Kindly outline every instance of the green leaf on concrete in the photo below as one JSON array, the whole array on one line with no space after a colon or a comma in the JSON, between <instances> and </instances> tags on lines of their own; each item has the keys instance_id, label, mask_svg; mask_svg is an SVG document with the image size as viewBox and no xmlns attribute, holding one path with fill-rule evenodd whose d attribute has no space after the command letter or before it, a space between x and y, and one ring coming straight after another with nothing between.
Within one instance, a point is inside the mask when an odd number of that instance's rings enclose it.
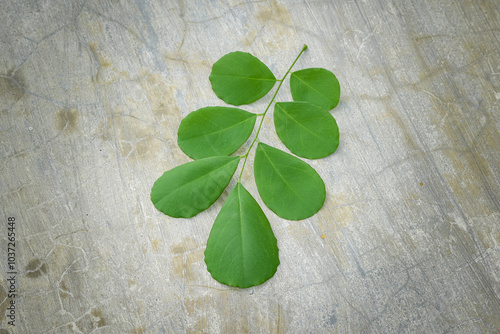
<instances>
[{"instance_id":1,"label":"green leaf on concrete","mask_svg":"<svg viewBox=\"0 0 500 334\"><path fill-rule=\"evenodd\" d=\"M185 154L194 159L198 159L213 156L229 155L236 151L249 137L254 127L257 115L241 109L228 107L205 107L192 112L186 117L181 122L178 133L178 142L179 146Z\"/></svg>"},{"instance_id":2,"label":"green leaf on concrete","mask_svg":"<svg viewBox=\"0 0 500 334\"><path fill-rule=\"evenodd\" d=\"M286 219L295 220L299 220L307 218L315 214L322 207L326 197L325 185L318 173L309 165L296 157L261 142L257 146L254 163L254 169L255 179L261 198L268 207L279 216Z\"/></svg>"},{"instance_id":3,"label":"green leaf on concrete","mask_svg":"<svg viewBox=\"0 0 500 334\"><path fill-rule=\"evenodd\" d=\"M273 276L277 269L279 262L277 242L269 222L259 205L241 183L237 183L236 187L232 190L215 221L209 236L205 253L205 260L207 267L213 278L224 284L241 288L245 288L261 284Z\"/></svg>"},{"instance_id":4,"label":"green leaf on concrete","mask_svg":"<svg viewBox=\"0 0 500 334\"><path fill-rule=\"evenodd\" d=\"M225 102L235 106L252 103L262 98L279 82L278 88L263 113L257 115L237 108L219 107L205 107L192 112L181 122L178 133L178 145L187 155L196 160L167 171L155 183L151 191L151 199L157 209L170 216L190 218L211 206L226 188L238 166L239 159L244 158L238 182L229 195L214 223L205 249L205 263L213 278L224 284L244 288L261 284L274 275L280 263L276 238L268 221L260 206L240 182L252 148L258 142L254 158L254 174L259 194L266 205L279 216L286 219L297 220L308 218L321 209L326 197L325 184L317 172L308 164L295 156L260 142L258 138L266 115L286 77L290 74L290 89L294 102L275 103L274 122L278 136L291 152L303 158L314 159L325 157L337 150L339 142L339 132L335 119L328 112L339 104L340 92L339 82L333 73L323 68L312 68L291 72L292 68L306 49L305 44L302 49L281 79L277 80L269 68L257 58L246 52L231 52L220 58L213 66L209 79L216 95ZM262 116L253 140L241 157L229 156L239 149L253 132L257 116Z\"/></svg>"},{"instance_id":5,"label":"green leaf on concrete","mask_svg":"<svg viewBox=\"0 0 500 334\"><path fill-rule=\"evenodd\" d=\"M309 68L297 71L296 71L291 74L290 81L290 87L292 96L294 101L303 101L318 105L328 111L337 106L340 98L340 85L336 77L332 72L322 68Z\"/></svg>"},{"instance_id":6,"label":"green leaf on concrete","mask_svg":"<svg viewBox=\"0 0 500 334\"><path fill-rule=\"evenodd\" d=\"M189 218L194 216L200 212L205 210L217 200L230 181L238 165L239 157L217 156L193 161L174 168L164 173L154 184L151 191L151 199L157 209L166 214L172 217L181 218Z\"/></svg>"},{"instance_id":7,"label":"green leaf on concrete","mask_svg":"<svg viewBox=\"0 0 500 334\"><path fill-rule=\"evenodd\" d=\"M329 112L318 106L305 102L280 102L275 104L274 113L274 121L277 134L281 140L291 152L301 157L312 159L317 159L325 157L335 152L339 144L339 130L336 122L334 118Z\"/></svg>"},{"instance_id":8,"label":"green leaf on concrete","mask_svg":"<svg viewBox=\"0 0 500 334\"><path fill-rule=\"evenodd\" d=\"M256 101L266 95L274 85L277 80L273 74L266 65L257 58L248 53L237 51L227 54L219 59L213 66L209 79L212 85L212 88L218 97L227 103L233 105L239 105L248 104Z\"/></svg>"}]
</instances>

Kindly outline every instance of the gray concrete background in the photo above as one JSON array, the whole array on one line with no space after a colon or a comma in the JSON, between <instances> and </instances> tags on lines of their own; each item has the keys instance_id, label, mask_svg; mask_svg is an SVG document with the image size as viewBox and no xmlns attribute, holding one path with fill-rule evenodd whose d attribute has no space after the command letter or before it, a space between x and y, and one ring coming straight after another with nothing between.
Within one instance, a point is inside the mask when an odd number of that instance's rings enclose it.
<instances>
[{"instance_id":1,"label":"gray concrete background","mask_svg":"<svg viewBox=\"0 0 500 334\"><path fill-rule=\"evenodd\" d=\"M9 0L0 2L0 148L1 254L6 254L7 217L16 216L17 303L16 328L6 325L7 255L0 262L0 333L500 333L500 39L500 4L496 1L312 1L308 0L228 1ZM211 225L235 181L210 209L191 219L173 219L158 212L148 198L152 183L166 170L189 161L175 143L179 123L189 112L208 105L224 105L213 93L208 79L212 64L224 54L237 50L250 52L266 63L278 78L282 76L305 42L309 47L294 68L324 67L336 73L343 89L340 104L333 112L341 131L341 144L336 154L310 163L325 180L328 200L317 215L302 221L286 221L264 208L278 239L281 263L275 276L263 285L244 290L227 287L212 279L202 259ZM269 117L259 138L281 148ZM243 184L261 204L250 167L245 169ZM269 101L270 96L244 109L260 113ZM288 85L284 85L276 100L290 100Z\"/></svg>"}]
</instances>

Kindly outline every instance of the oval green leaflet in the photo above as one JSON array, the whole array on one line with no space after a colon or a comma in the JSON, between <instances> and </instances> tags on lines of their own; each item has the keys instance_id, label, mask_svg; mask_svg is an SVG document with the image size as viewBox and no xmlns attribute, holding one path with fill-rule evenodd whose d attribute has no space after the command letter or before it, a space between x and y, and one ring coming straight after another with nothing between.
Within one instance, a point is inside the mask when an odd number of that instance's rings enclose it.
<instances>
[{"instance_id":1,"label":"oval green leaflet","mask_svg":"<svg viewBox=\"0 0 500 334\"><path fill-rule=\"evenodd\" d=\"M217 200L230 181L238 165L240 157L216 156L193 161L179 166L165 172L161 177L157 179L152 188L150 197L156 208L167 215L178 218L189 218L205 210Z\"/></svg>"},{"instance_id":2,"label":"oval green leaflet","mask_svg":"<svg viewBox=\"0 0 500 334\"><path fill-rule=\"evenodd\" d=\"M318 106L305 102L276 102L274 110L274 121L276 131L280 139L291 152L301 157L311 159L316 159L323 158L335 152L339 144L339 130L335 119L329 112Z\"/></svg>"},{"instance_id":3,"label":"oval green leaflet","mask_svg":"<svg viewBox=\"0 0 500 334\"><path fill-rule=\"evenodd\" d=\"M228 107L205 107L192 112L186 117L181 122L178 133L178 145L186 155L194 159L198 159L211 156L224 155L229 155L236 151L249 137L253 130L257 116L254 114L241 109Z\"/></svg>"},{"instance_id":4,"label":"oval green leaflet","mask_svg":"<svg viewBox=\"0 0 500 334\"><path fill-rule=\"evenodd\" d=\"M340 85L336 77L332 72L322 68L309 68L297 71L296 71L291 74L290 81L290 88L293 100L296 101L303 101L318 105L328 111L337 106L340 98Z\"/></svg>"},{"instance_id":5,"label":"oval green leaflet","mask_svg":"<svg viewBox=\"0 0 500 334\"><path fill-rule=\"evenodd\" d=\"M277 242L269 222L259 205L241 183L237 183L226 200L214 223L208 239L205 254L205 260L208 270L216 281L232 286L244 288L260 284L264 282L274 275L280 262L279 261Z\"/></svg>"},{"instance_id":6,"label":"oval green leaflet","mask_svg":"<svg viewBox=\"0 0 500 334\"><path fill-rule=\"evenodd\" d=\"M252 55L246 52L236 51L225 55L214 64L209 78L213 90L220 99L227 103L235 106L252 103L258 100L267 94L277 81L274 75L264 63Z\"/></svg>"},{"instance_id":7,"label":"oval green leaflet","mask_svg":"<svg viewBox=\"0 0 500 334\"><path fill-rule=\"evenodd\" d=\"M299 220L307 218L315 214L322 207L326 197L325 185L318 173L309 165L296 157L261 142L257 146L254 163L254 168L255 180L260 195L265 204L280 217L291 220Z\"/></svg>"}]
</instances>

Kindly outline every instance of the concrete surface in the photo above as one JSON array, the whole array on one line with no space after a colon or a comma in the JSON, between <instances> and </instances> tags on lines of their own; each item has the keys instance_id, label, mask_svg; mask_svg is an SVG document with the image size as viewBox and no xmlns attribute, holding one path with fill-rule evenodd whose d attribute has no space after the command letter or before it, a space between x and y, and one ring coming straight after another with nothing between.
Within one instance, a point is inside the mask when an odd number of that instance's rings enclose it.
<instances>
[{"instance_id":1,"label":"concrete surface","mask_svg":"<svg viewBox=\"0 0 500 334\"><path fill-rule=\"evenodd\" d=\"M0 333L476 333L500 333L500 4L495 0L359 1L271 0L267 1L109 0L7 0L0 3L0 156L1 246ZM294 68L325 67L337 74L342 87L341 103L333 112L341 130L341 145L335 155L310 163L325 180L328 198L321 212L304 221L285 221L264 208L278 239L281 263L275 276L263 285L245 290L230 288L212 280L202 257L210 229L228 191L208 210L192 219L173 219L158 212L148 198L152 183L166 170L189 161L175 143L179 121L191 111L207 105L224 105L212 92L208 79L212 64L223 55L234 50L250 51L266 63L281 78L305 42L309 47ZM9 326L5 314L8 306L7 217L16 217L16 327ZM269 119L260 138L281 148ZM245 169L243 183L260 203L250 167ZM271 96L244 109L261 113ZM276 97L281 102L291 98L286 84Z\"/></svg>"}]
</instances>

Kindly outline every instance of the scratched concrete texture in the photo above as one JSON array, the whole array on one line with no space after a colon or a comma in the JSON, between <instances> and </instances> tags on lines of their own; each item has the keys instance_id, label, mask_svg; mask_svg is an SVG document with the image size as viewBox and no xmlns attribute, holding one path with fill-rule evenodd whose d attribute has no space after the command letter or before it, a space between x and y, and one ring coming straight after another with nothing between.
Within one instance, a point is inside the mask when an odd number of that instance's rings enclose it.
<instances>
[{"instance_id":1,"label":"scratched concrete texture","mask_svg":"<svg viewBox=\"0 0 500 334\"><path fill-rule=\"evenodd\" d=\"M265 1L109 0L9 0L0 2L0 198L1 216L0 333L500 333L500 3L492 0L388 1L269 0ZM300 221L284 221L262 205L250 168L245 169L242 182L262 206L278 239L281 263L274 277L260 286L247 289L232 288L216 282L206 270L203 251L213 222L236 179L210 209L191 219L173 219L156 210L148 197L153 183L165 171L191 160L177 146L177 129L182 118L200 107L225 104L214 95L208 79L212 64L229 51L242 50L256 55L280 78L304 45L310 46L293 68L323 67L335 72L343 88L340 104L332 112L340 127L341 143L335 155L309 162L325 181L328 196L324 206L314 217ZM10 215L16 218L17 307L15 328L7 324L7 219ZM286 151L274 131L270 112L259 139ZM272 95L243 109L257 113L263 112ZM278 101L291 100L287 82L276 96Z\"/></svg>"}]
</instances>

